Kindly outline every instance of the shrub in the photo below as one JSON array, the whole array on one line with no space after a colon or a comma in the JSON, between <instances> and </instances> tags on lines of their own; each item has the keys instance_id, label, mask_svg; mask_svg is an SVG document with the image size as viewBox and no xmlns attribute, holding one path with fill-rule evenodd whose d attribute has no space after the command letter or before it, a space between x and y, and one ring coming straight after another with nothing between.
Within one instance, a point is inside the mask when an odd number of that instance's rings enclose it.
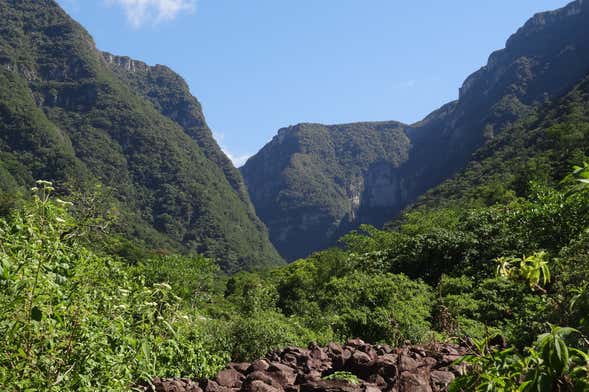
<instances>
[{"instance_id":1,"label":"shrub","mask_svg":"<svg viewBox=\"0 0 589 392\"><path fill-rule=\"evenodd\" d=\"M128 390L137 381L148 380L155 376L212 375L228 358L221 354L212 354L203 348L201 336L192 328L196 315L182 311L180 302L167 284L144 285L143 279L132 277L121 263L109 257L100 256L80 245L76 236L75 223L67 213L68 203L50 199L51 183L41 181L32 202L6 220L0 220L0 385L7 390L38 390L45 389L90 391L101 390L118 391Z\"/></svg>"},{"instance_id":2,"label":"shrub","mask_svg":"<svg viewBox=\"0 0 589 392\"><path fill-rule=\"evenodd\" d=\"M384 274L380 275L373 275L357 272L344 277L332 280L327 286L323 300L329 313L334 315L333 324L334 331L343 338L359 337L374 342L385 342L395 345L401 343L405 340L416 342L422 341L431 328L429 321L433 300L431 288L425 284L417 281L413 281L403 275Z\"/></svg>"}]
</instances>

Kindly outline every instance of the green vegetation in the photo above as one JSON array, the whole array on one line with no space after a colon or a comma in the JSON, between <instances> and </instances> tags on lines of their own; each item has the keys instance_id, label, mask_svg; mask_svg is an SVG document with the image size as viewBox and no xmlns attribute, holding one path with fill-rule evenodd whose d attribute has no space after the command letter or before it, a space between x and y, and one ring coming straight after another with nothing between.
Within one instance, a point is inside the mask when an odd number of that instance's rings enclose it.
<instances>
[{"instance_id":1,"label":"green vegetation","mask_svg":"<svg viewBox=\"0 0 589 392\"><path fill-rule=\"evenodd\" d=\"M572 178L560 190L537 186L530 198L514 200L508 204L449 213L445 219L438 210L428 219L425 210L414 214L396 231L383 231L368 227L344 237L345 248L324 251L285 267L261 273L241 273L225 279L213 262L200 256L162 256L147 258L132 267L111 256L98 254L86 245L89 225L80 226L66 210L76 210L66 202L48 197L53 186L41 181L32 199L1 222L0 315L1 343L0 382L12 389L39 388L48 381L58 390L124 389L155 376L211 375L229 359L252 360L275 348L316 342L341 341L353 337L397 345L409 340L413 342L460 338L486 342L496 334L515 348L493 354L485 344L470 360L476 372L455 382L466 390L483 389L488 382L514 385L525 379L530 385L577 386L586 378L588 280L589 274L587 240L589 188L578 188ZM552 222L550 233L542 222Z\"/></svg>"},{"instance_id":2,"label":"green vegetation","mask_svg":"<svg viewBox=\"0 0 589 392\"><path fill-rule=\"evenodd\" d=\"M8 220L0 220L0 311L0 384L4 390L126 390L137 380L147 380L159 374L178 375L212 375L228 358L222 354L213 354L203 346L204 337L197 327L196 314L184 310L179 298L173 294L170 286L164 283L149 284L140 276L135 275L119 261L110 257L101 256L81 245L74 221L67 213L68 203L48 197L54 188L48 182L40 182L32 201L21 210L14 212Z\"/></svg>"},{"instance_id":3,"label":"green vegetation","mask_svg":"<svg viewBox=\"0 0 589 392\"><path fill-rule=\"evenodd\" d=\"M570 336L579 333L574 329L551 326L551 330L539 336L533 347L527 348L527 355L522 356L510 349L494 352L488 348L488 338L473 342L476 349L475 353L464 358L473 368L469 375L458 378L451 386L449 392L472 391L585 391L589 386L589 354L573 347L567 346L567 340L571 341Z\"/></svg>"},{"instance_id":4,"label":"green vegetation","mask_svg":"<svg viewBox=\"0 0 589 392\"><path fill-rule=\"evenodd\" d=\"M356 385L360 383L358 377L353 374L349 372L342 371L338 371L331 374L323 378L326 380L337 380L344 381L348 383Z\"/></svg>"},{"instance_id":5,"label":"green vegetation","mask_svg":"<svg viewBox=\"0 0 589 392\"><path fill-rule=\"evenodd\" d=\"M359 206L354 204L353 199L360 200L367 174L375 168L396 168L406 161L410 147L410 141L405 132L407 126L397 122L359 123L327 126L319 124L301 124L280 130L277 136L241 168L258 215L268 226L272 242L283 257L290 261L305 257L314 251L326 248L335 244L338 238L356 226ZM384 223L382 211L372 211L368 208L361 214L371 223L375 225Z\"/></svg>"},{"instance_id":6,"label":"green vegetation","mask_svg":"<svg viewBox=\"0 0 589 392\"><path fill-rule=\"evenodd\" d=\"M121 59L97 51L91 37L62 11L55 1L4 1L0 6L0 163L0 211L10 208L12 195L26 190L36 178L51 179L61 195L92 188L96 183L113 189L119 216L118 230L122 237L156 253L199 253L216 260L225 272L280 265L282 261L270 243L266 229L256 216L238 172L216 144L205 121L199 104L180 77L164 67L152 67L127 59L130 63L137 64L136 72L124 67ZM121 246L121 254L130 252Z\"/></svg>"},{"instance_id":7,"label":"green vegetation","mask_svg":"<svg viewBox=\"0 0 589 392\"><path fill-rule=\"evenodd\" d=\"M577 83L567 94L521 120L531 109L514 96L502 97L488 114L498 122L481 124L486 142L462 172L429 192L383 231L366 224L340 238L340 247L325 249L284 267L253 270L280 262L250 204L241 179L210 136L198 104L179 77L164 67L152 67L95 51L90 37L51 1L0 2L0 158L0 386L5 390L123 391L157 376L210 377L230 360L253 360L277 348L358 338L396 346L406 342L459 341L472 345L471 372L455 381L453 391L568 391L589 389L589 163L589 78ZM279 209L300 216L305 237L288 237L288 247L312 249L347 231L356 212L347 204L365 170L394 169L405 161L410 142L401 123L388 123L326 127L307 123L284 131L258 157L292 186L274 188ZM428 128L461 105L455 102L418 125ZM358 383L353 373L335 373L325 378ZM30 193L26 188L37 178L50 178L55 182L39 181ZM317 243L302 243L308 234L316 235ZM467 120L456 128L464 131L471 123ZM277 213L260 209L260 215Z\"/></svg>"},{"instance_id":8,"label":"green vegetation","mask_svg":"<svg viewBox=\"0 0 589 392\"><path fill-rule=\"evenodd\" d=\"M442 339L472 342L474 354L466 359L472 363L474 371L454 383L455 390L512 390L521 384L538 391L571 390L585 385L587 376L589 282L589 187L585 186L589 171L585 164L561 181L550 178L528 184L525 195L508 189L511 196L498 203L483 203L464 194L438 208L419 206L382 231L366 225L342 238L340 248L327 249L282 268L224 276L214 261L199 255L152 254L124 241L116 232L118 215L109 189L98 188L73 194L74 205L49 197L53 186L42 181L32 195L15 204L10 215L0 221L1 286L0 299L0 383L11 389L42 389L49 381L56 390L125 390L135 383L148 381L153 376L207 376L217 371L227 360L253 360L278 347L361 338L376 343L430 342ZM565 98L559 112L561 123L566 123L570 109ZM586 122L588 108L576 115L575 125ZM494 349L490 341L511 347ZM119 251L123 242L127 254Z\"/></svg>"}]
</instances>

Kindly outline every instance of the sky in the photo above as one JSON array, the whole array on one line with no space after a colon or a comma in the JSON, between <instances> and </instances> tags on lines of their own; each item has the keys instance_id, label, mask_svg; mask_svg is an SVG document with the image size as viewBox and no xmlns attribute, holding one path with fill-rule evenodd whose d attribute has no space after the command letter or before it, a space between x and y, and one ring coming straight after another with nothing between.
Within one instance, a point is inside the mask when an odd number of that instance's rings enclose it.
<instances>
[{"instance_id":1,"label":"sky","mask_svg":"<svg viewBox=\"0 0 589 392\"><path fill-rule=\"evenodd\" d=\"M567 4L567 0L236 0L57 0L65 9L93 35L99 49L145 61L149 64L164 64L176 71L187 81L192 92L202 104L207 121L220 145L238 167L270 140L280 128L303 122L316 122L330 124L364 121L394 120L413 123L458 96L458 90L465 78L485 64L491 51L503 48L508 37L536 12L559 8Z\"/></svg>"}]
</instances>

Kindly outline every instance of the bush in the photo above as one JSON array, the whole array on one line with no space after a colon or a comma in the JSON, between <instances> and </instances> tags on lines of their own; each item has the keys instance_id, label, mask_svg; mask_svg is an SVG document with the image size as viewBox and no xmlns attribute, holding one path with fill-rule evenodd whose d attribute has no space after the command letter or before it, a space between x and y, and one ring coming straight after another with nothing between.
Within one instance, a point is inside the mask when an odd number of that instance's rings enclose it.
<instances>
[{"instance_id":1,"label":"bush","mask_svg":"<svg viewBox=\"0 0 589 392\"><path fill-rule=\"evenodd\" d=\"M232 358L236 360L251 361L255 359L263 357L273 350L283 348L287 346L306 346L311 342L316 340L315 334L303 326L294 317L287 317L276 311L270 310L264 310L235 318L231 322L229 332L232 339Z\"/></svg>"},{"instance_id":2,"label":"bush","mask_svg":"<svg viewBox=\"0 0 589 392\"><path fill-rule=\"evenodd\" d=\"M144 281L129 274L124 265L109 257L99 256L79 244L74 229L75 224L67 213L68 203L50 199L51 183L41 182L33 201L23 209L17 211L7 220L0 220L0 370L0 385L8 390L40 390L50 388L61 390L93 391L97 390L126 391L136 382L150 379L154 376L211 376L229 359L223 354L212 354L203 348L202 338L193 328L197 315L182 311L180 302L167 284L144 285Z\"/></svg>"},{"instance_id":3,"label":"bush","mask_svg":"<svg viewBox=\"0 0 589 392\"><path fill-rule=\"evenodd\" d=\"M139 274L145 277L147 282L151 284L158 283L167 283L171 285L175 294L193 305L200 303L211 301L211 296L215 288L215 281L218 276L220 269L212 260L199 255L190 256L174 255L169 255L165 256L153 257L142 262L138 270Z\"/></svg>"},{"instance_id":4,"label":"bush","mask_svg":"<svg viewBox=\"0 0 589 392\"><path fill-rule=\"evenodd\" d=\"M403 275L384 274L380 275L371 275L364 273L357 272L344 277L332 280L327 286L325 295L322 299L325 303L329 314L333 315L332 325L336 334L343 338L359 337L372 342L384 342L395 345L407 340L418 342L422 341L431 328L429 320L433 301L433 295L430 287L423 283L411 280Z\"/></svg>"}]
</instances>

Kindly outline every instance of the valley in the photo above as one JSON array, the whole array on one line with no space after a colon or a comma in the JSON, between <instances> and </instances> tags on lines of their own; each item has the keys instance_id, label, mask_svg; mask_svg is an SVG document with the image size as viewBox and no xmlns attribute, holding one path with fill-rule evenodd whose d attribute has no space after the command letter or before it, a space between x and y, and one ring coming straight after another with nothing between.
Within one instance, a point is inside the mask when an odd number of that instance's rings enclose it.
<instances>
[{"instance_id":1,"label":"valley","mask_svg":"<svg viewBox=\"0 0 589 392\"><path fill-rule=\"evenodd\" d=\"M492 53L486 66L465 79L458 97L415 124L387 121L330 125L303 123L284 128L238 170L218 144L185 80L171 69L99 50L88 32L52 0L0 0L0 391L159 391L192 392L377 391L588 391L589 385L589 1L577 0L558 10L536 14L509 38L504 49Z\"/></svg>"}]
</instances>

